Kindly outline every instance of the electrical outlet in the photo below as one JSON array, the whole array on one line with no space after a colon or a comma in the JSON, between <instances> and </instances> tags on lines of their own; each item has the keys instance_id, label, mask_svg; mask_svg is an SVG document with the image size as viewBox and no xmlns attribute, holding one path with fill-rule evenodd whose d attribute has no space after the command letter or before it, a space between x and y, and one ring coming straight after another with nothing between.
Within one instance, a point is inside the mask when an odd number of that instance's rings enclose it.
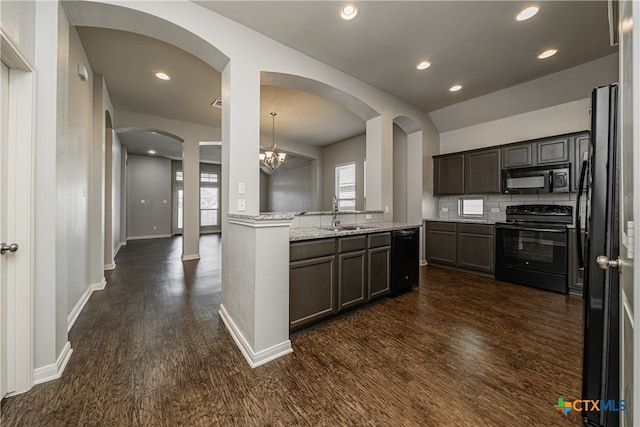
<instances>
[{"instance_id":1,"label":"electrical outlet","mask_svg":"<svg viewBox=\"0 0 640 427\"><path fill-rule=\"evenodd\" d=\"M498 213L500 212L500 208L491 208L491 212L494 213Z\"/></svg>"},{"instance_id":2,"label":"electrical outlet","mask_svg":"<svg viewBox=\"0 0 640 427\"><path fill-rule=\"evenodd\" d=\"M245 184L244 182L239 182L238 185L238 194L245 194L246 191Z\"/></svg>"},{"instance_id":3,"label":"electrical outlet","mask_svg":"<svg viewBox=\"0 0 640 427\"><path fill-rule=\"evenodd\" d=\"M390 213L390 208L389 206L385 206L385 213L388 213L386 214Z\"/></svg>"},{"instance_id":4,"label":"electrical outlet","mask_svg":"<svg viewBox=\"0 0 640 427\"><path fill-rule=\"evenodd\" d=\"M157 230L157 226L155 224L153 227L153 230Z\"/></svg>"},{"instance_id":5,"label":"electrical outlet","mask_svg":"<svg viewBox=\"0 0 640 427\"><path fill-rule=\"evenodd\" d=\"M238 210L239 212L243 212L246 211L246 200L244 199L238 199Z\"/></svg>"},{"instance_id":6,"label":"electrical outlet","mask_svg":"<svg viewBox=\"0 0 640 427\"><path fill-rule=\"evenodd\" d=\"M164 199L163 199L162 203L164 204L168 204L168 200Z\"/></svg>"},{"instance_id":7,"label":"electrical outlet","mask_svg":"<svg viewBox=\"0 0 640 427\"><path fill-rule=\"evenodd\" d=\"M146 204L146 200L142 199L140 200L140 204Z\"/></svg>"},{"instance_id":8,"label":"electrical outlet","mask_svg":"<svg viewBox=\"0 0 640 427\"><path fill-rule=\"evenodd\" d=\"M449 210L449 208L445 207L443 207L442 210L444 212L448 212Z\"/></svg>"}]
</instances>

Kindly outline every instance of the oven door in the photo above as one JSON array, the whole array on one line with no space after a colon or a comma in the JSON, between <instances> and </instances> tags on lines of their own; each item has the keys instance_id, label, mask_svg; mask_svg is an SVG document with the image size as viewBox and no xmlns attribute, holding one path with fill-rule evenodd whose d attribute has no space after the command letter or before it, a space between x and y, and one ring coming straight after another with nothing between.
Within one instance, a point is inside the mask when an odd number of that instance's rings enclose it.
<instances>
[{"instance_id":1,"label":"oven door","mask_svg":"<svg viewBox=\"0 0 640 427\"><path fill-rule=\"evenodd\" d=\"M567 227L539 226L526 226L506 224L496 224L496 263L508 267L562 275L566 275L567 267Z\"/></svg>"}]
</instances>

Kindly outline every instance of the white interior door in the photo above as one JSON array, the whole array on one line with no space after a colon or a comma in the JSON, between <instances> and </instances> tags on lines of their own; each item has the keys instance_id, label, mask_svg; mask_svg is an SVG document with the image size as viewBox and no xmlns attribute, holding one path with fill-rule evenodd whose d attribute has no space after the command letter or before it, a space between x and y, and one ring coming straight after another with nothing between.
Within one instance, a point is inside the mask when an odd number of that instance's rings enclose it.
<instances>
[{"instance_id":1,"label":"white interior door","mask_svg":"<svg viewBox=\"0 0 640 427\"><path fill-rule=\"evenodd\" d=\"M640 426L640 396L639 389L640 361L634 360L634 355L640 356L638 349L640 342L640 331L635 322L635 309L639 307L640 291L637 285L640 281L635 274L635 266L640 260L638 253L638 238L635 225L640 225L639 218L635 216L640 214L640 186L636 184L640 181L640 124L636 121L638 112L637 104L640 99L640 68L638 64L640 58L639 30L633 28L633 21L638 22L640 7L637 1L625 1L620 3L620 86L621 90L620 139L621 178L620 189L621 198L620 215L620 257L622 261L620 280L620 359L620 380L621 394L620 399L625 401L626 410L621 414L621 426Z\"/></svg>"},{"instance_id":2,"label":"white interior door","mask_svg":"<svg viewBox=\"0 0 640 427\"><path fill-rule=\"evenodd\" d=\"M6 192L8 179L6 163L8 146L8 129L9 81L9 71L7 66L1 61L1 78L0 95L1 99L0 112L1 117L0 128L1 135L0 144L0 240L4 241L6 234L6 211L7 207ZM7 340L8 286L6 262L7 257L0 255L0 399L4 397L8 391L8 368L7 364L8 346Z\"/></svg>"}]
</instances>

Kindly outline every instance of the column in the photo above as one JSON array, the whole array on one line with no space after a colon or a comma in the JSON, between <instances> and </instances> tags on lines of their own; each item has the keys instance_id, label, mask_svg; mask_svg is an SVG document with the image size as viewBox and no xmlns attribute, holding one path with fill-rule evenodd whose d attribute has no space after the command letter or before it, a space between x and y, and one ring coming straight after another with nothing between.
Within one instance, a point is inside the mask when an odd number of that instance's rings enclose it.
<instances>
[{"instance_id":1,"label":"column","mask_svg":"<svg viewBox=\"0 0 640 427\"><path fill-rule=\"evenodd\" d=\"M199 168L200 160L200 155L199 142L192 140L185 140L183 143L183 159L182 163L183 173L183 243L182 261L199 259L200 213L200 172Z\"/></svg>"},{"instance_id":2,"label":"column","mask_svg":"<svg viewBox=\"0 0 640 427\"><path fill-rule=\"evenodd\" d=\"M392 119L385 116L379 116L367 121L366 126L366 158L367 162L366 179L367 194L365 195L366 199L366 210L382 210L384 214L384 222L391 222L393 218L393 124Z\"/></svg>"}]
</instances>

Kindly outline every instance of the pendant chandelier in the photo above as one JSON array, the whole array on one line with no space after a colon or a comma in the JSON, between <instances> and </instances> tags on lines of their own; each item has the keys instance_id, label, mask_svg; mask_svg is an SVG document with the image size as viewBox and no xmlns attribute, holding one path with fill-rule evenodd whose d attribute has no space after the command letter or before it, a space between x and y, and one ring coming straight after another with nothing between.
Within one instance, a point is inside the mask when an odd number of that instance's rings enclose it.
<instances>
[{"instance_id":1,"label":"pendant chandelier","mask_svg":"<svg viewBox=\"0 0 640 427\"><path fill-rule=\"evenodd\" d=\"M271 111L272 121L272 140L271 145L269 150L259 154L259 158L264 165L272 169L276 169L281 166L284 162L286 157L286 153L280 152L281 153L276 152L275 133L275 119L276 113Z\"/></svg>"}]
</instances>

